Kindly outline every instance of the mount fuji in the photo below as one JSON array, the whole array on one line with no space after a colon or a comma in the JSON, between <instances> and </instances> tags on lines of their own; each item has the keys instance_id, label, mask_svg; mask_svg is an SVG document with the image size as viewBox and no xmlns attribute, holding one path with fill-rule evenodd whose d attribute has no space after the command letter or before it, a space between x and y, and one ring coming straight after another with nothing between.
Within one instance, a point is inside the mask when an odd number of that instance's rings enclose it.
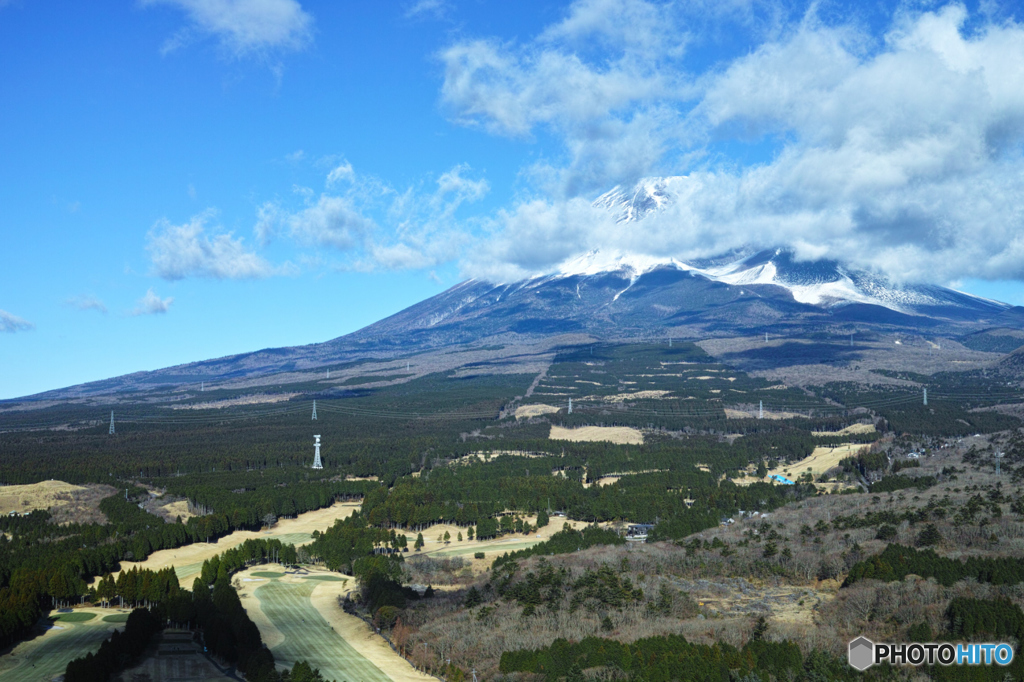
<instances>
[{"instance_id":1,"label":"mount fuji","mask_svg":"<svg viewBox=\"0 0 1024 682\"><path fill-rule=\"evenodd\" d=\"M579 339L619 340L759 336L764 333L793 335L902 333L957 338L991 328L1024 328L1024 309L933 285L895 284L880 276L853 268L834 260L801 261L785 245L770 249L748 249L697 261L597 249L566 261L554 269L519 281L496 283L473 278L351 334L321 343L259 351L97 382L68 390L77 394L115 391L155 384L181 384L308 371L340 362L391 358L465 344L496 343L515 346L569 333ZM619 223L639 221L670 204L669 179L646 180L628 192L617 187L593 202L611 212Z\"/></svg>"}]
</instances>

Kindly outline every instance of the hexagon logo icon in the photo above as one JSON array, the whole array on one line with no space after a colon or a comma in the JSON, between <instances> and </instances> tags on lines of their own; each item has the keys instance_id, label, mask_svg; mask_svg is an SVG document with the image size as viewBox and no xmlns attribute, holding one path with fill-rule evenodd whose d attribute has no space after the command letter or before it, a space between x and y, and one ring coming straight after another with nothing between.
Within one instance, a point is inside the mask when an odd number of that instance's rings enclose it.
<instances>
[{"instance_id":1,"label":"hexagon logo icon","mask_svg":"<svg viewBox=\"0 0 1024 682\"><path fill-rule=\"evenodd\" d=\"M864 671L873 664L873 650L874 646L873 642L862 636L849 643L848 657L848 661L850 665L859 671Z\"/></svg>"}]
</instances>

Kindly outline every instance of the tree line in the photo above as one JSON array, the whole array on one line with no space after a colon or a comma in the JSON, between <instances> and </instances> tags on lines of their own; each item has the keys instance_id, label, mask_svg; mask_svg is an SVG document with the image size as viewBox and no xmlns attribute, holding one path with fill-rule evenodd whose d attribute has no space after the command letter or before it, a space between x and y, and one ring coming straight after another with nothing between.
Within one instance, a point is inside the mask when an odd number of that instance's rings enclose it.
<instances>
[{"instance_id":1,"label":"tree line","mask_svg":"<svg viewBox=\"0 0 1024 682\"><path fill-rule=\"evenodd\" d=\"M943 585L948 586L966 578L973 578L979 582L1000 585L1012 585L1024 582L1024 564L1019 559L1010 557L970 557L963 561L941 557L930 549L919 549L891 543L881 553L858 562L852 566L843 586L851 585L862 580L873 579L889 582L903 579L910 573L926 578L934 578Z\"/></svg>"}]
</instances>

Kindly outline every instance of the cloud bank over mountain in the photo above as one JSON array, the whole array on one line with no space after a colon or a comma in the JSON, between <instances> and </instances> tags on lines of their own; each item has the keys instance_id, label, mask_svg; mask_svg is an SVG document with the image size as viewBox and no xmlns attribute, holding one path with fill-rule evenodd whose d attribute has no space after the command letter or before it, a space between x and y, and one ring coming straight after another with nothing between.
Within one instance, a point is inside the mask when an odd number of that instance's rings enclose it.
<instances>
[{"instance_id":1,"label":"cloud bank over mountain","mask_svg":"<svg viewBox=\"0 0 1024 682\"><path fill-rule=\"evenodd\" d=\"M853 24L820 19L814 6L795 23L771 26L737 10L767 36L751 51L700 70L690 67L694 17L662 3L588 0L574 3L565 18L521 45L478 39L457 42L440 54L445 70L442 99L453 121L509 137L554 136L562 142L563 156L540 160L524 171L534 190L493 216L462 262L466 273L504 281L551 268L568 257L597 248L684 258L707 256L742 246L792 246L800 258L835 258L903 280L946 283L962 277L1024 279L1024 155L1024 26L1012 21L971 15L958 3L927 12L896 11L881 36ZM591 200L612 185L630 186L646 176L667 176L668 206L638 222L622 224ZM744 163L735 149L758 158Z\"/></svg>"}]
</instances>

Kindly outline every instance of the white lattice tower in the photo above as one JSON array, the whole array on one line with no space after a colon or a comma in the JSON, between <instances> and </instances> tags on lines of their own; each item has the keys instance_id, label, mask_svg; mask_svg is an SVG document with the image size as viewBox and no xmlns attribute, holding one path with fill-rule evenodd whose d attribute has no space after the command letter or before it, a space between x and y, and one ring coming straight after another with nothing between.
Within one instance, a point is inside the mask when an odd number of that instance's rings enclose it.
<instances>
[{"instance_id":1,"label":"white lattice tower","mask_svg":"<svg viewBox=\"0 0 1024 682\"><path fill-rule=\"evenodd\" d=\"M315 441L314 448L315 446L315 457L312 469L323 469L320 453L320 435L314 435Z\"/></svg>"},{"instance_id":2,"label":"white lattice tower","mask_svg":"<svg viewBox=\"0 0 1024 682\"><path fill-rule=\"evenodd\" d=\"M115 432L114 418L114 414L112 410L111 413L109 429L109 434L114 434Z\"/></svg>"},{"instance_id":3,"label":"white lattice tower","mask_svg":"<svg viewBox=\"0 0 1024 682\"><path fill-rule=\"evenodd\" d=\"M317 420L316 403L315 399L313 402L312 415L311 420Z\"/></svg>"}]
</instances>

